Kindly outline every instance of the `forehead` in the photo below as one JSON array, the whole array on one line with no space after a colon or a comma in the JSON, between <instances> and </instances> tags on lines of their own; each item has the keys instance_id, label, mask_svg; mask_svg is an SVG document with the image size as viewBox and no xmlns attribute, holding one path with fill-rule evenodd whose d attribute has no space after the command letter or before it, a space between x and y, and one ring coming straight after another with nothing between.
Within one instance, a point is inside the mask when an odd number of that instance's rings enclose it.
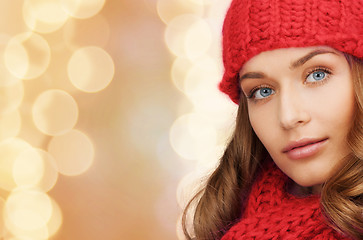
<instances>
[{"instance_id":1,"label":"forehead","mask_svg":"<svg viewBox=\"0 0 363 240\"><path fill-rule=\"evenodd\" d=\"M341 55L341 53L334 49L330 47L326 46L317 46L315 47L311 47L289 48L284 48L278 49L262 52L248 60L241 69L240 73L241 72L252 70L257 67L262 68L268 65L279 65L277 66L285 65L288 67L295 61L303 57L312 52L317 51L327 51L336 53Z\"/></svg>"}]
</instances>

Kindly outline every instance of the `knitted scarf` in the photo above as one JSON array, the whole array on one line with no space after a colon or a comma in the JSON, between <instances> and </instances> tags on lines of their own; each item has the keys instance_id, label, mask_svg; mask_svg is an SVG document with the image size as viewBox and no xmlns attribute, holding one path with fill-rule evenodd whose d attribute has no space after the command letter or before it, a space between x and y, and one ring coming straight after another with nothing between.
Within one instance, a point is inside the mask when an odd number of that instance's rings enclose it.
<instances>
[{"instance_id":1,"label":"knitted scarf","mask_svg":"<svg viewBox=\"0 0 363 240\"><path fill-rule=\"evenodd\" d=\"M302 239L326 240L351 239L341 235L332 228L326 224L326 221L322 215L320 208L319 195L313 195L306 197L296 197L287 192L285 188L288 178L274 163L269 163L259 176L257 180L252 187L251 192L248 198L242 219L228 230L221 240L257 239L259 240L270 239L287 239L291 240Z\"/></svg>"}]
</instances>

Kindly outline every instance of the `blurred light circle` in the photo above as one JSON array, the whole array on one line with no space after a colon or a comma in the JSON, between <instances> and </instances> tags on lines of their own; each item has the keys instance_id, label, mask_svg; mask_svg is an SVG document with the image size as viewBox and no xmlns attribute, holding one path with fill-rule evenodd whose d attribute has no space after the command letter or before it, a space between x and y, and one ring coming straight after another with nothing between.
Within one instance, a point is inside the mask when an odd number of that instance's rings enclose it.
<instances>
[{"instance_id":1,"label":"blurred light circle","mask_svg":"<svg viewBox=\"0 0 363 240\"><path fill-rule=\"evenodd\" d=\"M32 100L24 101L19 109L20 114L21 118L21 128L18 136L33 146L39 147L43 147L45 142L47 142L49 137L38 130L34 123L34 121L32 117L32 110L34 103L35 99L38 94L37 92L34 92L34 95L32 96ZM37 89L38 88L38 84L36 84L35 83ZM30 85L34 85L35 84L30 84ZM31 89L34 90L36 89Z\"/></svg>"},{"instance_id":2,"label":"blurred light circle","mask_svg":"<svg viewBox=\"0 0 363 240\"><path fill-rule=\"evenodd\" d=\"M55 185L57 181L58 177L58 169L56 163L56 162L53 156L47 152L41 149L36 149L38 154L42 158L43 162L43 167L44 169L42 177L36 186L44 192L47 192L52 189Z\"/></svg>"},{"instance_id":3,"label":"blurred light circle","mask_svg":"<svg viewBox=\"0 0 363 240\"><path fill-rule=\"evenodd\" d=\"M0 87L2 87L14 84L19 81L20 81L19 78L15 77L8 69L5 64L4 57L0 58ZM7 44L11 38L11 36L7 34L3 33L0 33L0 56L4 56L4 54Z\"/></svg>"},{"instance_id":4,"label":"blurred light circle","mask_svg":"<svg viewBox=\"0 0 363 240\"><path fill-rule=\"evenodd\" d=\"M45 240L49 238L49 236L47 226L42 226L41 228L33 229L23 229L13 223L7 217L5 220L6 229L7 231L6 236L9 236L11 233L12 238L4 238L7 240L9 239L14 240Z\"/></svg>"},{"instance_id":5,"label":"blurred light circle","mask_svg":"<svg viewBox=\"0 0 363 240\"><path fill-rule=\"evenodd\" d=\"M22 81L19 81L15 83L7 86L4 86L0 87L0 114L6 114L11 113L18 109L23 99L24 95L24 89Z\"/></svg>"},{"instance_id":6,"label":"blurred light circle","mask_svg":"<svg viewBox=\"0 0 363 240\"><path fill-rule=\"evenodd\" d=\"M174 150L181 156L186 159L193 160L199 159L208 154L208 153L216 144L217 138L217 134L215 129L203 115L195 113L180 116L173 124L170 130L170 134L169 136L171 144Z\"/></svg>"},{"instance_id":7,"label":"blurred light circle","mask_svg":"<svg viewBox=\"0 0 363 240\"><path fill-rule=\"evenodd\" d=\"M21 139L17 138L11 138L0 142L0 177L1 175L0 188L5 190L10 191L16 187L16 185L13 176L13 169L14 163L18 157L22 152L32 148L30 144Z\"/></svg>"},{"instance_id":8,"label":"blurred light circle","mask_svg":"<svg viewBox=\"0 0 363 240\"><path fill-rule=\"evenodd\" d=\"M53 32L57 30L62 27L65 22L67 21L68 17L67 13L63 10L61 5L60 0L25 0L23 6L23 17L26 24L29 28L35 31L42 33L48 33Z\"/></svg>"},{"instance_id":9,"label":"blurred light circle","mask_svg":"<svg viewBox=\"0 0 363 240\"><path fill-rule=\"evenodd\" d=\"M63 28L63 37L64 41L71 50L76 49L85 46L95 46L104 47L107 43L110 37L110 26L106 18L99 14L91 18L87 19L87 21L72 18L67 21Z\"/></svg>"},{"instance_id":10,"label":"blurred light circle","mask_svg":"<svg viewBox=\"0 0 363 240\"><path fill-rule=\"evenodd\" d=\"M66 12L71 16L77 18L86 19L84 18L89 18L95 15L99 12L100 12L104 5L106 0L61 0L62 5Z\"/></svg>"},{"instance_id":11,"label":"blurred light circle","mask_svg":"<svg viewBox=\"0 0 363 240\"><path fill-rule=\"evenodd\" d=\"M179 57L187 57L186 40L190 30L191 26L197 22L201 19L199 16L191 14L185 14L176 17L167 25L164 36L166 44L169 50L175 55Z\"/></svg>"},{"instance_id":12,"label":"blurred light circle","mask_svg":"<svg viewBox=\"0 0 363 240\"><path fill-rule=\"evenodd\" d=\"M22 33L12 38L7 45L4 54L5 64L9 71L15 76L21 79L32 79L38 77L45 72L48 67L50 60L50 48L47 42L44 38L37 34L33 33Z\"/></svg>"},{"instance_id":13,"label":"blurred light circle","mask_svg":"<svg viewBox=\"0 0 363 240\"><path fill-rule=\"evenodd\" d=\"M209 24L204 20L203 19L199 19L198 21L193 24L192 25L189 29L186 35L185 44L185 49L187 57L191 59L194 59L203 55L208 51L212 43L212 35Z\"/></svg>"},{"instance_id":14,"label":"blurred light circle","mask_svg":"<svg viewBox=\"0 0 363 240\"><path fill-rule=\"evenodd\" d=\"M204 12L204 9L202 5L193 3L192 1L184 0L158 0L157 5L157 12L160 18L164 23L169 24L172 19L180 15L187 14L195 14L199 16L202 16Z\"/></svg>"},{"instance_id":15,"label":"blurred light circle","mask_svg":"<svg viewBox=\"0 0 363 240\"><path fill-rule=\"evenodd\" d=\"M53 137L48 146L48 151L56 160L59 172L65 175L73 176L82 174L89 169L93 162L94 154L94 148L92 143L90 139L83 133L77 130L72 130L63 135Z\"/></svg>"},{"instance_id":16,"label":"blurred light circle","mask_svg":"<svg viewBox=\"0 0 363 240\"><path fill-rule=\"evenodd\" d=\"M107 52L102 49L98 47L91 46L79 49L73 54L68 63L68 73L70 80L75 87L82 91L89 92L95 92L100 91L108 86L112 80L114 75L114 65L113 61L111 57Z\"/></svg>"},{"instance_id":17,"label":"blurred light circle","mask_svg":"<svg viewBox=\"0 0 363 240\"><path fill-rule=\"evenodd\" d=\"M202 114L203 114L209 118L211 123L218 129L224 129L221 134L228 135L233 131L237 112L237 109L238 106L231 101L228 97L219 92L215 93L212 92L208 95L198 95L190 96L190 100L192 101L195 111L197 111Z\"/></svg>"},{"instance_id":18,"label":"blurred light circle","mask_svg":"<svg viewBox=\"0 0 363 240\"><path fill-rule=\"evenodd\" d=\"M16 184L21 187L33 187L37 185L43 176L44 170L44 166L43 159L35 148L30 148L21 152L15 160L13 164L13 177Z\"/></svg>"},{"instance_id":19,"label":"blurred light circle","mask_svg":"<svg viewBox=\"0 0 363 240\"><path fill-rule=\"evenodd\" d=\"M44 192L47 192L54 187L57 181L58 177L58 172L55 160L49 153L41 149L34 148L30 148L21 152L15 160L13 166L13 177L16 184L20 187L34 187Z\"/></svg>"},{"instance_id":20,"label":"blurred light circle","mask_svg":"<svg viewBox=\"0 0 363 240\"><path fill-rule=\"evenodd\" d=\"M20 114L18 110L9 113L3 114L0 115L0 141L17 136L20 131L21 125L21 119Z\"/></svg>"},{"instance_id":21,"label":"blurred light circle","mask_svg":"<svg viewBox=\"0 0 363 240\"><path fill-rule=\"evenodd\" d=\"M48 195L42 192L36 190L30 189L21 189L19 188L12 192L6 201L5 205L4 216L6 225L11 232L15 235L32 237L34 236L25 235L26 232L30 233L31 232L36 235L47 235L43 237L48 237L46 227L48 222L49 221L53 211L51 200Z\"/></svg>"},{"instance_id":22,"label":"blurred light circle","mask_svg":"<svg viewBox=\"0 0 363 240\"><path fill-rule=\"evenodd\" d=\"M78 119L78 107L76 102L71 95L64 91L55 89L50 89L52 90L47 90L39 95L35 101L33 106L32 113L33 119L36 126L39 130L45 134L53 136L63 134L68 131L74 127Z\"/></svg>"},{"instance_id":23,"label":"blurred light circle","mask_svg":"<svg viewBox=\"0 0 363 240\"><path fill-rule=\"evenodd\" d=\"M184 88L185 92L188 96L193 95L201 95L209 100L207 96L214 92L218 91L219 74L217 70L218 67L213 59L206 56L205 58L198 60L189 70L186 76Z\"/></svg>"},{"instance_id":24,"label":"blurred light circle","mask_svg":"<svg viewBox=\"0 0 363 240\"><path fill-rule=\"evenodd\" d=\"M214 126L219 127L231 125L231 120L235 120L236 104L232 103L227 96L219 91L218 86L223 74L221 69L214 59L209 57L205 57L198 60L189 70L186 76L184 88L185 89L185 93L193 104L195 108L195 110L207 116L210 121Z\"/></svg>"},{"instance_id":25,"label":"blurred light circle","mask_svg":"<svg viewBox=\"0 0 363 240\"><path fill-rule=\"evenodd\" d=\"M30 60L26 49L24 45L23 46L23 42L30 34L31 33L27 33L27 35L18 35L12 38L8 43L5 49L4 54L4 59L5 65L10 73L14 75L15 77L20 78L24 78L26 75L30 66Z\"/></svg>"},{"instance_id":26,"label":"blurred light circle","mask_svg":"<svg viewBox=\"0 0 363 240\"><path fill-rule=\"evenodd\" d=\"M52 215L49 220L47 226L49 238L56 234L59 230L61 226L63 221L63 217L62 212L59 206L55 200L53 199L51 199L52 206L53 212L52 210Z\"/></svg>"},{"instance_id":27,"label":"blurred light circle","mask_svg":"<svg viewBox=\"0 0 363 240\"><path fill-rule=\"evenodd\" d=\"M220 158L222 157L226 147L223 145L216 145L206 156L198 160L197 165L196 163L195 169L198 169L198 172L200 179L209 175L215 170L218 165ZM229 140L227 139L222 143L224 144Z\"/></svg>"},{"instance_id":28,"label":"blurred light circle","mask_svg":"<svg viewBox=\"0 0 363 240\"><path fill-rule=\"evenodd\" d=\"M174 84L181 92L185 92L185 87L184 87L187 74L189 70L193 65L191 61L186 58L183 58L179 57L175 59L172 65L171 72L171 78Z\"/></svg>"}]
</instances>

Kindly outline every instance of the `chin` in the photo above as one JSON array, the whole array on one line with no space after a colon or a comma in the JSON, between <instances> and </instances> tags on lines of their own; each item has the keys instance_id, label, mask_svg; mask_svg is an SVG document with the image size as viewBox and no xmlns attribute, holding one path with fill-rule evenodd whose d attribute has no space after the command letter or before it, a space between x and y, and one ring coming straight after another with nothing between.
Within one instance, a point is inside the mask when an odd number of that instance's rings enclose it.
<instances>
[{"instance_id":1,"label":"chin","mask_svg":"<svg viewBox=\"0 0 363 240\"><path fill-rule=\"evenodd\" d=\"M320 177L318 178L311 178L311 176L308 178L304 177L298 178L292 178L293 181L297 184L303 187L311 187L323 184L326 180L326 179Z\"/></svg>"}]
</instances>

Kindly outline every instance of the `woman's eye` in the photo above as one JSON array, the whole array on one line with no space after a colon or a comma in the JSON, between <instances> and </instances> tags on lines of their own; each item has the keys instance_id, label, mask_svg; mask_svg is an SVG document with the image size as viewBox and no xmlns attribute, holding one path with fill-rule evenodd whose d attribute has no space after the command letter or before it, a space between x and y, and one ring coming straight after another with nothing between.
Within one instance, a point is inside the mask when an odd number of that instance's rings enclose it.
<instances>
[{"instance_id":1,"label":"woman's eye","mask_svg":"<svg viewBox=\"0 0 363 240\"><path fill-rule=\"evenodd\" d=\"M306 82L314 82L321 81L325 79L329 73L325 71L321 70L317 70L313 72L308 75L306 79Z\"/></svg>"},{"instance_id":2,"label":"woman's eye","mask_svg":"<svg viewBox=\"0 0 363 240\"><path fill-rule=\"evenodd\" d=\"M268 97L274 93L274 90L270 89L272 88L263 87L258 89L253 93L253 97L256 99L262 99Z\"/></svg>"}]
</instances>

